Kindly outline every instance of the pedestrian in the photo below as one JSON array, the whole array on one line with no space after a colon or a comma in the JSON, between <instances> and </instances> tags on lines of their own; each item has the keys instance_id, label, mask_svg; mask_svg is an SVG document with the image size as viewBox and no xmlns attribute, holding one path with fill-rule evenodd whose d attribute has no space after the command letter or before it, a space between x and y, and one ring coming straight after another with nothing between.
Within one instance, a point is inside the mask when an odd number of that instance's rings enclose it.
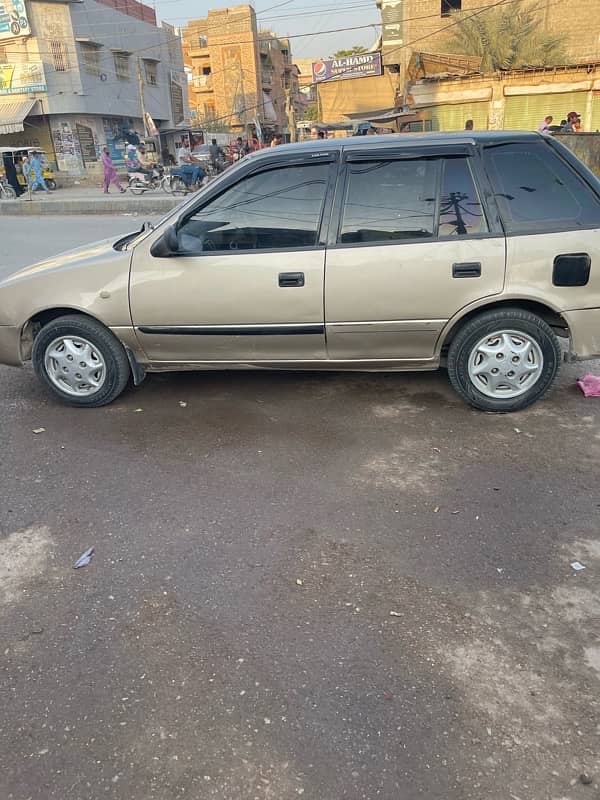
<instances>
[{"instance_id":1,"label":"pedestrian","mask_svg":"<svg viewBox=\"0 0 600 800\"><path fill-rule=\"evenodd\" d=\"M219 173L223 171L225 156L224 152L217 142L216 138L212 138L211 143L208 148L211 164L216 173Z\"/></svg>"},{"instance_id":2,"label":"pedestrian","mask_svg":"<svg viewBox=\"0 0 600 800\"><path fill-rule=\"evenodd\" d=\"M50 193L43 177L43 168L39 153L35 151L32 152L31 165L31 175L32 179L31 186L31 191L34 191L39 184L45 193Z\"/></svg>"},{"instance_id":3,"label":"pedestrian","mask_svg":"<svg viewBox=\"0 0 600 800\"><path fill-rule=\"evenodd\" d=\"M538 127L538 131L543 134L548 134L552 132L550 127L553 120L553 116L547 115L542 121Z\"/></svg>"},{"instance_id":4,"label":"pedestrian","mask_svg":"<svg viewBox=\"0 0 600 800\"><path fill-rule=\"evenodd\" d=\"M581 123L581 119L578 115L577 117L572 123L573 132L576 133L582 133L583 129Z\"/></svg>"},{"instance_id":5,"label":"pedestrian","mask_svg":"<svg viewBox=\"0 0 600 800\"><path fill-rule=\"evenodd\" d=\"M473 131L474 127L474 124L472 119L468 119L465 123L465 128L463 128L467 131Z\"/></svg>"},{"instance_id":6,"label":"pedestrian","mask_svg":"<svg viewBox=\"0 0 600 800\"><path fill-rule=\"evenodd\" d=\"M574 132L574 127L573 123L577 121L579 114L578 116L577 112L572 111L567 115L567 119L564 125L561 125L560 133L570 133Z\"/></svg>"},{"instance_id":7,"label":"pedestrian","mask_svg":"<svg viewBox=\"0 0 600 800\"><path fill-rule=\"evenodd\" d=\"M105 195L109 193L109 187L111 183L118 189L120 193L125 193L126 189L122 187L115 167L112 161L108 147L104 146L102 149L102 161L104 173L103 181L104 191Z\"/></svg>"},{"instance_id":8,"label":"pedestrian","mask_svg":"<svg viewBox=\"0 0 600 800\"><path fill-rule=\"evenodd\" d=\"M282 136L279 134L275 134L272 138L271 142L270 147L274 147L278 146L282 144Z\"/></svg>"},{"instance_id":9,"label":"pedestrian","mask_svg":"<svg viewBox=\"0 0 600 800\"><path fill-rule=\"evenodd\" d=\"M32 190L32 168L28 156L24 156L22 162L22 172L26 182L27 190L27 197L25 198L28 202L32 200L31 194Z\"/></svg>"},{"instance_id":10,"label":"pedestrian","mask_svg":"<svg viewBox=\"0 0 600 800\"><path fill-rule=\"evenodd\" d=\"M17 197L24 193L18 181L15 165L11 156L4 155L3 160L5 172L7 181L14 189Z\"/></svg>"}]
</instances>

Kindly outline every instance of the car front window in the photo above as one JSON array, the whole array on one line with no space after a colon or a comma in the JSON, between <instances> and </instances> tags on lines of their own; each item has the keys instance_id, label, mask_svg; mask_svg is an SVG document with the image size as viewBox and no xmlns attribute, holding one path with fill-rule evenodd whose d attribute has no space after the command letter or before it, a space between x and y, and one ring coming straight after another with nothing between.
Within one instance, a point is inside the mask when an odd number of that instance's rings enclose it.
<instances>
[{"instance_id":1,"label":"car front window","mask_svg":"<svg viewBox=\"0 0 600 800\"><path fill-rule=\"evenodd\" d=\"M275 168L245 178L190 215L179 228L178 235L181 251L189 253L244 251L262 249L308 248L316 246L328 179L328 169L323 163Z\"/></svg>"}]
</instances>

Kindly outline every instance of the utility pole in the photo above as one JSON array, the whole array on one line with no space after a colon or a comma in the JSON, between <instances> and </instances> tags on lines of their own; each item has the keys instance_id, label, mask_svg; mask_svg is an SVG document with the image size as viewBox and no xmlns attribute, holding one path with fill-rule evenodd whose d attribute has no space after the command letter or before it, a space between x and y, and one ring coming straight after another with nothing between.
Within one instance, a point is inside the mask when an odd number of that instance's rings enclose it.
<instances>
[{"instance_id":1,"label":"utility pole","mask_svg":"<svg viewBox=\"0 0 600 800\"><path fill-rule=\"evenodd\" d=\"M144 98L143 79L142 71L141 66L141 59L138 55L137 64L137 69L138 85L142 118L143 122L144 130L144 136L147 137L148 135L148 131L146 121L146 115Z\"/></svg>"}]
</instances>

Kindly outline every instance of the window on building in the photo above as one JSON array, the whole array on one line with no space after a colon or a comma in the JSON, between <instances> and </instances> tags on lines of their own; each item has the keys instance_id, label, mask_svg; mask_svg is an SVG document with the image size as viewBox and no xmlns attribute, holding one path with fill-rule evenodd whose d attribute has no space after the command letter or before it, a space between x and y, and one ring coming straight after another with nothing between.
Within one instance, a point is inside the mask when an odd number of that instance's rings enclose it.
<instances>
[{"instance_id":1,"label":"window on building","mask_svg":"<svg viewBox=\"0 0 600 800\"><path fill-rule=\"evenodd\" d=\"M415 160L395 160L350 164L346 190L342 224L339 237L341 243L379 242L433 237L435 232L436 198L441 162L429 159Z\"/></svg>"},{"instance_id":2,"label":"window on building","mask_svg":"<svg viewBox=\"0 0 600 800\"><path fill-rule=\"evenodd\" d=\"M207 48L208 46L208 39L207 35L199 35L198 38L198 47L201 48Z\"/></svg>"},{"instance_id":3,"label":"window on building","mask_svg":"<svg viewBox=\"0 0 600 800\"><path fill-rule=\"evenodd\" d=\"M180 228L178 233L182 250L189 252L219 251L236 252L260 249L307 248L317 246L321 215L328 181L328 172L323 165L312 164L304 166L292 166L269 170L246 178L192 214Z\"/></svg>"},{"instance_id":4,"label":"window on building","mask_svg":"<svg viewBox=\"0 0 600 800\"><path fill-rule=\"evenodd\" d=\"M484 233L488 230L483 208L479 198L469 166L468 158L447 158L444 165L439 215L439 236L461 236Z\"/></svg>"},{"instance_id":5,"label":"window on building","mask_svg":"<svg viewBox=\"0 0 600 800\"><path fill-rule=\"evenodd\" d=\"M154 60L144 60L144 65L145 79L147 84L151 86L158 86L158 62Z\"/></svg>"},{"instance_id":6,"label":"window on building","mask_svg":"<svg viewBox=\"0 0 600 800\"><path fill-rule=\"evenodd\" d=\"M100 48L98 45L84 42L80 42L79 44L84 72L97 76L101 74L101 69Z\"/></svg>"},{"instance_id":7,"label":"window on building","mask_svg":"<svg viewBox=\"0 0 600 800\"><path fill-rule=\"evenodd\" d=\"M56 72L65 72L70 68L67 50L63 42L56 40L50 40L49 45L50 53L52 57L53 65Z\"/></svg>"},{"instance_id":8,"label":"window on building","mask_svg":"<svg viewBox=\"0 0 600 800\"><path fill-rule=\"evenodd\" d=\"M514 232L553 230L568 228L587 228L600 226L600 199L547 144L531 142L522 144L510 143L484 149L484 161L495 188L495 197L507 231Z\"/></svg>"},{"instance_id":9,"label":"window on building","mask_svg":"<svg viewBox=\"0 0 600 800\"><path fill-rule=\"evenodd\" d=\"M209 66L202 68L202 74L205 75L210 75L211 73L211 67Z\"/></svg>"},{"instance_id":10,"label":"window on building","mask_svg":"<svg viewBox=\"0 0 600 800\"><path fill-rule=\"evenodd\" d=\"M120 51L115 51L113 54L116 77L121 80L128 80L130 77L130 55L128 52Z\"/></svg>"},{"instance_id":11,"label":"window on building","mask_svg":"<svg viewBox=\"0 0 600 800\"><path fill-rule=\"evenodd\" d=\"M462 0L441 0L441 17L447 17L451 16L452 12L456 11L460 11L462 7Z\"/></svg>"}]
</instances>

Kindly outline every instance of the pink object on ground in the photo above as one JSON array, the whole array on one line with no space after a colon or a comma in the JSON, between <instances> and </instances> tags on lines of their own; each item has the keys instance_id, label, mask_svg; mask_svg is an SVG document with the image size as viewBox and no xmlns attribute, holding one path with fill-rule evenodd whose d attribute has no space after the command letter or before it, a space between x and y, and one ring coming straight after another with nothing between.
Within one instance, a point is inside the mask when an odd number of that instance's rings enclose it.
<instances>
[{"instance_id":1,"label":"pink object on ground","mask_svg":"<svg viewBox=\"0 0 600 800\"><path fill-rule=\"evenodd\" d=\"M577 380L578 385L585 397L600 397L600 376L596 376L591 374L586 374L584 377Z\"/></svg>"}]
</instances>

